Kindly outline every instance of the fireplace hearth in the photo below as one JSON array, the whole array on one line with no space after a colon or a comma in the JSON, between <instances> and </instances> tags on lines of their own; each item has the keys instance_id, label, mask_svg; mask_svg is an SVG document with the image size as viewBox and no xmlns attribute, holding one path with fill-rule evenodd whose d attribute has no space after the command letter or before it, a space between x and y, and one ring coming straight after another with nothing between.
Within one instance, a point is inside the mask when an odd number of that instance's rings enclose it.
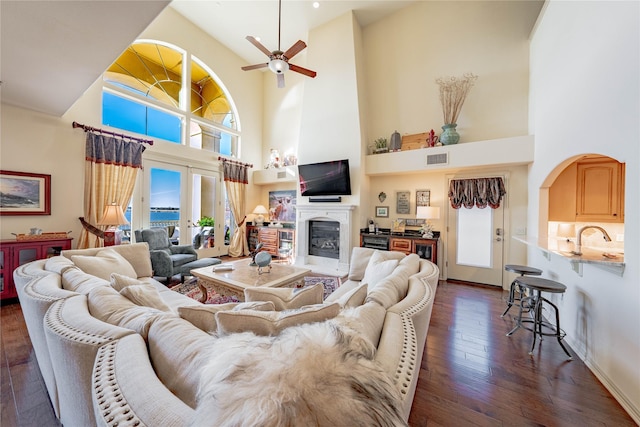
<instances>
[{"instance_id":1,"label":"fireplace hearth","mask_svg":"<svg viewBox=\"0 0 640 427\"><path fill-rule=\"evenodd\" d=\"M353 229L352 218L355 206L343 204L302 205L298 204L296 218L296 265L304 268L308 268L315 272L341 276L348 274L351 251L351 233Z\"/></svg>"}]
</instances>

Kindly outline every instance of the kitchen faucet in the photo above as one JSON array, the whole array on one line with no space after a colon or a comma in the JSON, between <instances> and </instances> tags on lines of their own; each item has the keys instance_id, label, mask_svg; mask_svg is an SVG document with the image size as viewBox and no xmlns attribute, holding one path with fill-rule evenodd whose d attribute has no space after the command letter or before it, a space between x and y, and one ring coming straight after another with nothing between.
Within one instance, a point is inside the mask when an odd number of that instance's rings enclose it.
<instances>
[{"instance_id":1,"label":"kitchen faucet","mask_svg":"<svg viewBox=\"0 0 640 427\"><path fill-rule=\"evenodd\" d=\"M581 248L582 233L587 229L592 228L598 229L603 233L603 237L606 242L612 241L606 230L599 226L590 225L586 225L577 230L577 234L575 248L572 254L578 255L582 255Z\"/></svg>"}]
</instances>

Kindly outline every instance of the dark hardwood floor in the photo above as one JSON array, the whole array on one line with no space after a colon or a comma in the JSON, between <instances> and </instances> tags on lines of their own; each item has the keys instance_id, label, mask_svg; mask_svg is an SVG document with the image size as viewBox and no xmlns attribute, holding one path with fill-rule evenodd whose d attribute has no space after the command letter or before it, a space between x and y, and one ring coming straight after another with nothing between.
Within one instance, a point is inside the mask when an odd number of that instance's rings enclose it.
<instances>
[{"instance_id":1,"label":"dark hardwood floor","mask_svg":"<svg viewBox=\"0 0 640 427\"><path fill-rule=\"evenodd\" d=\"M437 292L419 382L409 423L411 427L427 426L636 426L633 421L579 359L568 361L555 339L547 338L529 357L530 333L521 329L509 338L504 334L512 328L514 309L504 318L499 318L505 306L503 290L491 288L441 282ZM0 307L1 321L1 426L41 427L58 426L33 352L19 304L11 304Z\"/></svg>"}]
</instances>

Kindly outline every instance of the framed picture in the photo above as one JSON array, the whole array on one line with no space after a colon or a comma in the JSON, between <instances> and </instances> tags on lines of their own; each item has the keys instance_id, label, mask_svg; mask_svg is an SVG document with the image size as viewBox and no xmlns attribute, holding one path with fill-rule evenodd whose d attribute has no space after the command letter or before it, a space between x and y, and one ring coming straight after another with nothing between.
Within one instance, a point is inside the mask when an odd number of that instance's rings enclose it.
<instances>
[{"instance_id":1,"label":"framed picture","mask_svg":"<svg viewBox=\"0 0 640 427\"><path fill-rule=\"evenodd\" d=\"M416 213L417 211L417 207L422 206L430 206L430 190L416 190Z\"/></svg>"},{"instance_id":2,"label":"framed picture","mask_svg":"<svg viewBox=\"0 0 640 427\"><path fill-rule=\"evenodd\" d=\"M404 219L397 219L393 221L392 231L391 229L391 231L395 233L401 233L405 232L405 229L406 223Z\"/></svg>"},{"instance_id":3,"label":"framed picture","mask_svg":"<svg viewBox=\"0 0 640 427\"><path fill-rule=\"evenodd\" d=\"M51 175L0 170L0 215L51 215Z\"/></svg>"},{"instance_id":4,"label":"framed picture","mask_svg":"<svg viewBox=\"0 0 640 427\"><path fill-rule=\"evenodd\" d=\"M410 191L401 191L396 193L396 214L410 214Z\"/></svg>"},{"instance_id":5,"label":"framed picture","mask_svg":"<svg viewBox=\"0 0 640 427\"><path fill-rule=\"evenodd\" d=\"M269 191L269 212L268 221L274 222L295 222L296 218L296 190L287 190L283 191Z\"/></svg>"},{"instance_id":6,"label":"framed picture","mask_svg":"<svg viewBox=\"0 0 640 427\"><path fill-rule=\"evenodd\" d=\"M376 206L375 216L378 217L385 217L385 218L389 216L389 210L388 206Z\"/></svg>"}]
</instances>

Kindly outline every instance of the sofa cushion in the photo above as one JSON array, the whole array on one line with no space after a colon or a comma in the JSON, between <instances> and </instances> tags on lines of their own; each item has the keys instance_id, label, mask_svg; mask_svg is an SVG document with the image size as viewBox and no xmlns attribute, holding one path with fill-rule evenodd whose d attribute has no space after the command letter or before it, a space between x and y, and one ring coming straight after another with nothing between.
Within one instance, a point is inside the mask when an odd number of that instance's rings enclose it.
<instances>
[{"instance_id":1,"label":"sofa cushion","mask_svg":"<svg viewBox=\"0 0 640 427\"><path fill-rule=\"evenodd\" d=\"M152 277L152 270L148 244L144 242L135 243L113 246L108 248L123 256L134 268L138 277ZM62 251L61 255L70 259L73 255L94 256L105 248L90 248L88 249L72 249Z\"/></svg>"},{"instance_id":2,"label":"sofa cushion","mask_svg":"<svg viewBox=\"0 0 640 427\"><path fill-rule=\"evenodd\" d=\"M361 281L364 276L365 271L371 257L375 250L370 248L360 247L354 247L352 250L349 267L348 280L357 281Z\"/></svg>"},{"instance_id":3,"label":"sofa cushion","mask_svg":"<svg viewBox=\"0 0 640 427\"><path fill-rule=\"evenodd\" d=\"M220 311L237 311L251 309L261 311L271 311L275 310L273 302L267 302L259 301L257 302L234 303L218 304L205 304L190 306L179 307L178 310L180 317L188 321L200 329L211 334L217 332L217 324L215 314Z\"/></svg>"},{"instance_id":4,"label":"sofa cushion","mask_svg":"<svg viewBox=\"0 0 640 427\"><path fill-rule=\"evenodd\" d=\"M359 332L362 336L366 338L376 347L378 346L386 315L386 309L376 302L370 301L360 306L344 310L333 320L337 323L351 328Z\"/></svg>"},{"instance_id":5,"label":"sofa cushion","mask_svg":"<svg viewBox=\"0 0 640 427\"><path fill-rule=\"evenodd\" d=\"M201 369L207 359L216 354L212 347L213 337L194 326L189 322L178 317L174 318L164 316L159 318L151 325L148 336L148 345L150 357L156 374L166 387L188 405L192 408L196 408L196 396Z\"/></svg>"},{"instance_id":6,"label":"sofa cushion","mask_svg":"<svg viewBox=\"0 0 640 427\"><path fill-rule=\"evenodd\" d=\"M371 290L378 282L387 277L392 273L399 263L399 259L392 257L391 258L387 257L383 251L376 251L371 257L366 269L362 282L368 284Z\"/></svg>"},{"instance_id":7,"label":"sofa cushion","mask_svg":"<svg viewBox=\"0 0 640 427\"><path fill-rule=\"evenodd\" d=\"M106 280L110 280L111 273L116 272L133 278L137 278L137 274L131 264L121 255L115 251L110 249L105 249L98 252L95 256L76 255L70 256L73 263L86 273L99 277Z\"/></svg>"},{"instance_id":8,"label":"sofa cushion","mask_svg":"<svg viewBox=\"0 0 640 427\"><path fill-rule=\"evenodd\" d=\"M387 309L397 303L405 297L408 289L410 276L417 273L419 268L419 257L415 254L410 254L404 258L409 258L401 261L400 265L394 270L392 274L379 281L374 287L369 287L368 295L365 301L375 301Z\"/></svg>"},{"instance_id":9,"label":"sofa cushion","mask_svg":"<svg viewBox=\"0 0 640 427\"><path fill-rule=\"evenodd\" d=\"M162 299L158 290L154 285L147 283L116 273L111 273L111 286L121 294L137 305L145 306L155 308L162 311L171 311L171 309Z\"/></svg>"},{"instance_id":10,"label":"sofa cushion","mask_svg":"<svg viewBox=\"0 0 640 427\"><path fill-rule=\"evenodd\" d=\"M62 273L62 287L67 290L77 292L83 294L88 294L93 288L100 287L109 286L109 282L101 278L86 273L77 267L66 268Z\"/></svg>"},{"instance_id":11,"label":"sofa cushion","mask_svg":"<svg viewBox=\"0 0 640 427\"><path fill-rule=\"evenodd\" d=\"M320 304L312 305L293 310L277 311L261 311L253 310L231 311L221 311L216 314L216 319L218 327L218 334L223 335L242 332L252 332L257 335L270 336L276 335L286 328L307 323L321 322L333 318L339 313L340 307L336 302L331 304Z\"/></svg>"},{"instance_id":12,"label":"sofa cushion","mask_svg":"<svg viewBox=\"0 0 640 427\"><path fill-rule=\"evenodd\" d=\"M363 283L346 293L336 300L341 308L350 308L357 307L363 304L368 293L368 283Z\"/></svg>"},{"instance_id":13,"label":"sofa cushion","mask_svg":"<svg viewBox=\"0 0 640 427\"><path fill-rule=\"evenodd\" d=\"M106 323L134 330L146 339L151 325L159 318L163 316L168 316L174 319L178 318L175 314L166 312L150 307L136 305L127 298L123 296L114 289L108 286L93 289L88 295L88 309L92 316Z\"/></svg>"},{"instance_id":14,"label":"sofa cushion","mask_svg":"<svg viewBox=\"0 0 640 427\"><path fill-rule=\"evenodd\" d=\"M245 301L249 302L262 301L270 301L274 303L276 310L281 311L281 310L294 309L309 305L322 303L324 294L324 286L321 282L317 284L301 288L277 288L251 287L244 290Z\"/></svg>"}]
</instances>

